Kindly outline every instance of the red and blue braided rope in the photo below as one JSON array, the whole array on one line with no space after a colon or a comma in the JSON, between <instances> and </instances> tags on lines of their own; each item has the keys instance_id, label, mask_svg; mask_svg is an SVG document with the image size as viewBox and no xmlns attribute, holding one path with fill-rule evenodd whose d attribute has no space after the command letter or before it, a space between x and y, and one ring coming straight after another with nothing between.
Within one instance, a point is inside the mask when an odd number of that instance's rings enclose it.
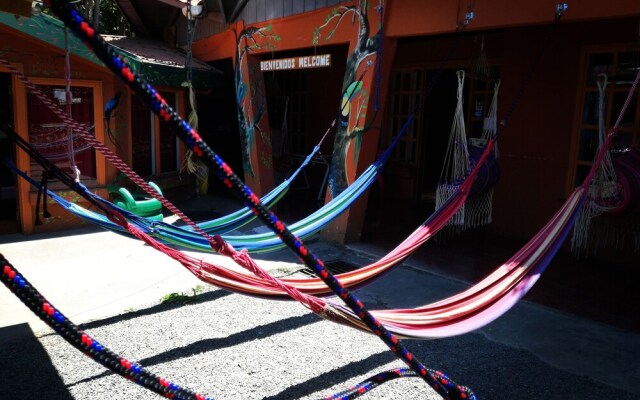
<instances>
[{"instance_id":1,"label":"red and blue braided rope","mask_svg":"<svg viewBox=\"0 0 640 400\"><path fill-rule=\"evenodd\" d=\"M35 307L28 307L38 316L43 316L40 310L43 310L53 318L53 320L44 319L47 323L73 345L85 354L93 355L80 346L78 341L64 334L70 330L58 330L55 325L55 321L62 323L66 319L60 311L45 301L41 307L38 300L44 298L35 287L27 283L25 278L6 261L3 273L9 278L2 281L22 301L26 304L35 304ZM7 126L0 123L0 128L10 135L18 146L28 154L32 160L41 165L47 173L59 180L84 198L91 204L104 212L113 221L124 227L128 225L123 216L111 209L104 203L93 197L86 188L65 172L45 158ZM389 371L376 375L345 391L326 397L330 399L353 399L371 390L384 382L401 377L416 377L415 372L406 368ZM98 346L98 342L80 331L76 336L80 335L82 343L95 348L99 353L103 349L102 345ZM160 384L169 390L163 393L167 398L175 395L174 391L179 387L164 379L159 379ZM132 364L122 357L118 357L121 365L134 373L140 372L136 364ZM151 380L143 384L144 380L141 378L132 380L139 383L152 390L157 389L155 382ZM110 366L108 358L102 356L105 366L118 373L117 367ZM20 288L28 287L28 292L15 290L15 284ZM125 370L124 377L131 378L132 373ZM195 399L204 399L196 395ZM12 280L14 285L10 286Z\"/></svg>"},{"instance_id":2,"label":"red and blue braided rope","mask_svg":"<svg viewBox=\"0 0 640 400\"><path fill-rule=\"evenodd\" d=\"M34 313L66 341L92 359L115 373L124 377L150 390L170 399L197 400L213 400L212 398L201 395L180 386L166 379L157 376L139 365L128 360L116 354L80 329L59 310L46 300L4 256L0 253L0 281Z\"/></svg>"},{"instance_id":3,"label":"red and blue braided rope","mask_svg":"<svg viewBox=\"0 0 640 400\"><path fill-rule=\"evenodd\" d=\"M396 369L385 371L377 374L344 391L325 397L324 400L351 400L361 396L382 384L389 381L400 378L413 377L417 377L414 371L407 368L396 368Z\"/></svg>"},{"instance_id":4,"label":"red and blue braided rope","mask_svg":"<svg viewBox=\"0 0 640 400\"><path fill-rule=\"evenodd\" d=\"M323 263L306 248L301 240L293 235L282 221L263 205L258 198L231 169L202 139L196 131L173 110L156 90L132 70L125 61L102 38L68 0L48 0L44 1L62 21L91 48L100 59L119 77L163 120L172 128L174 132L187 146L191 151L216 169L218 178L230 189L240 196L259 218L281 238L283 242L304 260L305 264L313 270L352 310L392 351L444 398L472 399L476 397L469 388L457 385L441 372L427 368L410 352L367 310L362 302L339 282L332 274L325 269Z\"/></svg>"}]
</instances>

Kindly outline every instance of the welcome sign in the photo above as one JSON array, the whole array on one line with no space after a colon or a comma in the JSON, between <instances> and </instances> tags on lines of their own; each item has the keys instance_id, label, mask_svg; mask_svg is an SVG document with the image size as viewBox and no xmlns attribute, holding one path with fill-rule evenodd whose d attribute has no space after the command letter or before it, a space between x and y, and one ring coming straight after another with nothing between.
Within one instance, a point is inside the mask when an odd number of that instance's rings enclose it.
<instances>
[{"instance_id":1,"label":"welcome sign","mask_svg":"<svg viewBox=\"0 0 640 400\"><path fill-rule=\"evenodd\" d=\"M270 71L289 70L315 68L331 67L331 54L321 54L323 55L305 56L268 60L260 61L260 67L261 71Z\"/></svg>"}]
</instances>

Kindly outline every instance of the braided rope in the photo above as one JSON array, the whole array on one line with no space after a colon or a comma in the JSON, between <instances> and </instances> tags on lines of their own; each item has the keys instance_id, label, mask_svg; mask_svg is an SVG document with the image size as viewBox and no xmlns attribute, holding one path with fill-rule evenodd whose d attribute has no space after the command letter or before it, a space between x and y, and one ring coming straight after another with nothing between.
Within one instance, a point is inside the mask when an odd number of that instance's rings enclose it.
<instances>
[{"instance_id":1,"label":"braided rope","mask_svg":"<svg viewBox=\"0 0 640 400\"><path fill-rule=\"evenodd\" d=\"M205 143L197 132L173 110L156 90L131 70L126 62L111 48L74 7L66 0L49 0L45 2L64 23L74 31L117 76L121 78L163 120L171 126L174 131L196 155L210 163L217 171L217 175L227 187L239 195L261 220L279 236L287 246L293 250L351 309L393 352L443 397L460 399L475 398L473 392L468 388L458 385L441 372L428 369L410 352L367 310L362 302L339 282L331 273L324 268L324 264L307 249L301 240L293 235L283 222L263 205L258 198L217 154Z\"/></svg>"},{"instance_id":2,"label":"braided rope","mask_svg":"<svg viewBox=\"0 0 640 400\"><path fill-rule=\"evenodd\" d=\"M130 380L154 392L169 398L192 400L212 400L212 398L203 396L156 375L142 367L113 352L83 331L41 295L27 280L4 256L0 253L0 281L34 313L65 340L74 347L113 372Z\"/></svg>"},{"instance_id":3,"label":"braided rope","mask_svg":"<svg viewBox=\"0 0 640 400\"><path fill-rule=\"evenodd\" d=\"M401 378L416 377L415 373L411 370L406 368L396 368L396 369L385 371L377 374L363 381L344 391L325 397L324 400L351 400L359 397L386 382L396 379Z\"/></svg>"}]
</instances>

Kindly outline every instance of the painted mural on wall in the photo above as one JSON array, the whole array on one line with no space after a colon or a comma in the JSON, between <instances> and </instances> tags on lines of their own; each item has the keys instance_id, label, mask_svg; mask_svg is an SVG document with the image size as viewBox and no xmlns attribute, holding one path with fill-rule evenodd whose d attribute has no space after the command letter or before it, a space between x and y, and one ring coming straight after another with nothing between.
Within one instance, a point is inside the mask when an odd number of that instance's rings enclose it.
<instances>
[{"instance_id":1,"label":"painted mural on wall","mask_svg":"<svg viewBox=\"0 0 640 400\"><path fill-rule=\"evenodd\" d=\"M251 158L251 154L255 144L255 135L259 134L263 142L270 147L270 140L263 132L260 124L267 111L266 95L263 91L264 85L262 81L262 74L258 71L259 63L250 64L246 58L253 52L259 50L275 50L274 42L280 40L279 36L272 33L272 27L269 25L261 28L246 26L236 37L236 60L234 72L235 76L236 96L244 172L254 177L256 176ZM265 162L263 155L259 154L259 159Z\"/></svg>"},{"instance_id":2,"label":"painted mural on wall","mask_svg":"<svg viewBox=\"0 0 640 400\"><path fill-rule=\"evenodd\" d=\"M328 42L343 21L350 21L358 24L358 33L357 42L352 53L348 56L342 88L342 97L340 123L337 128L328 185L331 197L337 196L349 185L348 170L349 166L348 153L352 151L354 161L351 165L356 165L363 133L366 131L365 125L366 111L369 95L363 86L361 76L373 65L378 48L378 37L380 29L371 36L370 17L370 11L376 12L381 21L383 5L381 0L374 8L369 0L362 0L356 5L349 6L343 5L335 7L327 17L325 23L315 29L313 41L316 46L321 39Z\"/></svg>"}]
</instances>

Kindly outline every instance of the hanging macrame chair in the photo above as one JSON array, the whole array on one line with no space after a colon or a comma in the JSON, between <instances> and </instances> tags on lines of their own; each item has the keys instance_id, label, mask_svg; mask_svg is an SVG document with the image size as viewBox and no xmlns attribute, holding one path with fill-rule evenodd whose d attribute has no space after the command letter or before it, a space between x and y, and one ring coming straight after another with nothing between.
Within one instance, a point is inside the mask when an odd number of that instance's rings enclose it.
<instances>
[{"instance_id":1,"label":"hanging macrame chair","mask_svg":"<svg viewBox=\"0 0 640 400\"><path fill-rule=\"evenodd\" d=\"M497 143L494 147L493 152L489 155L478 173L478 177L472 186L470 194L465 206L464 229L476 228L490 224L492 221L492 209L493 189L499 178L498 148ZM494 85L493 95L488 114L485 118L483 124L483 131L480 140L469 140L468 152L469 158L469 168L472 169L477 163L484 150L486 145L490 139L495 137L497 129L497 106L500 81L498 80Z\"/></svg>"},{"instance_id":2,"label":"hanging macrame chair","mask_svg":"<svg viewBox=\"0 0 640 400\"><path fill-rule=\"evenodd\" d=\"M460 70L456 73L458 82L457 93L457 103L449 138L445 159L438 184L436 190L436 209L438 209L456 192L463 181L469 170L469 155L468 151L464 117L463 102L463 94L465 74L464 70ZM463 205L460 209L449 222L449 225L462 227L464 224L466 205Z\"/></svg>"},{"instance_id":3,"label":"hanging macrame chair","mask_svg":"<svg viewBox=\"0 0 640 400\"><path fill-rule=\"evenodd\" d=\"M634 247L637 252L640 248L638 238L640 231L640 148L623 150L614 156L609 148L606 152L604 158L589 188L588 199L579 216L574 229L571 247L573 253L577 255L584 255L594 251L600 247L622 248L630 234L634 236ZM608 78L606 74L599 74L597 79L598 95L598 123L599 127L598 138L598 150L601 149L606 138L605 122L605 113L607 98L606 92L608 83Z\"/></svg>"},{"instance_id":4,"label":"hanging macrame chair","mask_svg":"<svg viewBox=\"0 0 640 400\"><path fill-rule=\"evenodd\" d=\"M436 209L440 208L459 188L466 177L477 163L486 145L490 139L495 138L497 126L496 121L497 105L500 82L495 82L493 97L488 113L484 121L482 136L479 140L469 141L467 137L464 118L463 97L465 73L461 70L456 73L458 78L457 103L442 171L436 191ZM499 171L497 159L497 149L495 146L493 151L484 163L478 173L478 177L472 187L466 203L449 222L449 226L454 233L459 231L486 225L492 221L492 203L493 187L499 178Z\"/></svg>"}]
</instances>

